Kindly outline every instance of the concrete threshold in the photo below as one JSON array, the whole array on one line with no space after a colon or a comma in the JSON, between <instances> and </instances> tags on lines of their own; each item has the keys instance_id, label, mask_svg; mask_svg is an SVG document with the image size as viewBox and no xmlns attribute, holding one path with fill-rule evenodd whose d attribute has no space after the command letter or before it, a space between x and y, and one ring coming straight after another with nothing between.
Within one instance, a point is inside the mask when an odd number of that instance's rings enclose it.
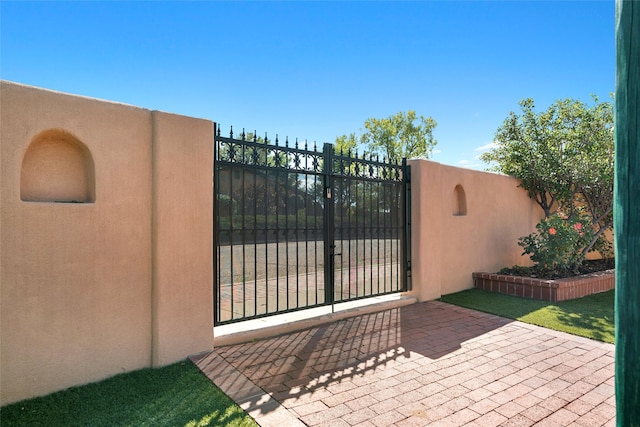
<instances>
[{"instance_id":1,"label":"concrete threshold","mask_svg":"<svg viewBox=\"0 0 640 427\"><path fill-rule=\"evenodd\" d=\"M418 302L414 296L398 293L367 298L336 304L332 306L317 307L284 314L277 315L214 327L214 346L221 346L238 344L298 331L348 318L396 308L412 304Z\"/></svg>"}]
</instances>

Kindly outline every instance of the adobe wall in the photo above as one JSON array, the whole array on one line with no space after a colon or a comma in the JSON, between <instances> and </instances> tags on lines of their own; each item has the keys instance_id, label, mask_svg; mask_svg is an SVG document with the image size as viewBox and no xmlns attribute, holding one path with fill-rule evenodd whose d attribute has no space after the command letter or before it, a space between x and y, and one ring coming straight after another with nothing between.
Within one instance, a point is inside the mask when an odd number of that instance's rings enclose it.
<instances>
[{"instance_id":1,"label":"adobe wall","mask_svg":"<svg viewBox=\"0 0 640 427\"><path fill-rule=\"evenodd\" d=\"M148 366L161 366L213 348L213 122L4 82L0 82L0 208L0 405ZM494 271L504 266L528 263L516 239L533 231L542 213L513 178L442 165L424 160L412 160L412 292L421 302L472 287L472 271Z\"/></svg>"},{"instance_id":2,"label":"adobe wall","mask_svg":"<svg viewBox=\"0 0 640 427\"><path fill-rule=\"evenodd\" d=\"M212 191L211 187L213 122L156 112L130 106L59 93L2 81L0 87L1 190L0 195L0 405L144 367L162 365L211 348L213 339L212 302Z\"/></svg>"},{"instance_id":3,"label":"adobe wall","mask_svg":"<svg viewBox=\"0 0 640 427\"><path fill-rule=\"evenodd\" d=\"M522 248L517 245L518 238L532 232L542 216L542 211L527 195L526 191L519 187L516 179L501 175L448 166L425 160L411 160L412 226L412 293L421 301L436 299L442 295L456 292L473 287L472 271L495 271L514 264L532 265L528 256L521 256Z\"/></svg>"}]
</instances>

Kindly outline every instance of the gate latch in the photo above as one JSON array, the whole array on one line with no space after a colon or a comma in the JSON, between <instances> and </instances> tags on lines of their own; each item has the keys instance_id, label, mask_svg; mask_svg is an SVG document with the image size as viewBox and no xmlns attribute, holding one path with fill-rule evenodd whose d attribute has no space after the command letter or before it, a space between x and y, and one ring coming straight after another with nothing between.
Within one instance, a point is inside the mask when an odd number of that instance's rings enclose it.
<instances>
[{"instance_id":1,"label":"gate latch","mask_svg":"<svg viewBox=\"0 0 640 427\"><path fill-rule=\"evenodd\" d=\"M342 256L342 253L336 253L334 252L336 245L334 244L332 244L330 245L331 249L331 255L334 256Z\"/></svg>"}]
</instances>

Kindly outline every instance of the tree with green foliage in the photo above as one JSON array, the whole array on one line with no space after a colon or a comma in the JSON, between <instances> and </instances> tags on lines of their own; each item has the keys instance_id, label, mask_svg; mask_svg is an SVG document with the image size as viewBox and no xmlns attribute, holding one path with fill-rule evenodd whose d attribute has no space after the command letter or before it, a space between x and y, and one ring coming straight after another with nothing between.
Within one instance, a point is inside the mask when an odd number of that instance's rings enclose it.
<instances>
[{"instance_id":1,"label":"tree with green foliage","mask_svg":"<svg viewBox=\"0 0 640 427\"><path fill-rule=\"evenodd\" d=\"M337 137L334 144L334 148L336 152L341 153L349 153L349 152L353 154L356 150L358 145L358 139L355 133L351 133L348 135L342 135Z\"/></svg>"},{"instance_id":2,"label":"tree with green foliage","mask_svg":"<svg viewBox=\"0 0 640 427\"><path fill-rule=\"evenodd\" d=\"M406 112L399 112L389 117L380 119L370 118L365 121L362 133L359 137L354 133L338 136L335 141L336 151L344 152L355 151L358 145L363 145L365 154L398 161L403 158L429 158L437 142L433 135L433 131L437 125L436 121L431 117L417 116L415 111L410 110Z\"/></svg>"},{"instance_id":3,"label":"tree with green foliage","mask_svg":"<svg viewBox=\"0 0 640 427\"><path fill-rule=\"evenodd\" d=\"M582 250L584 256L595 246L602 250L605 244L601 236L606 230L611 229L613 222L612 208L613 204L614 147L613 138L613 103L600 101L594 96L594 104L590 106L578 100L568 99L555 101L546 111L536 112L533 99L524 99L519 104L523 113L519 115L511 111L496 133L495 139L496 147L480 156L481 160L491 164L490 170L513 176L521 181L521 185L543 210L546 219L559 210L570 216L586 213L590 216L594 232L593 238Z\"/></svg>"}]
</instances>

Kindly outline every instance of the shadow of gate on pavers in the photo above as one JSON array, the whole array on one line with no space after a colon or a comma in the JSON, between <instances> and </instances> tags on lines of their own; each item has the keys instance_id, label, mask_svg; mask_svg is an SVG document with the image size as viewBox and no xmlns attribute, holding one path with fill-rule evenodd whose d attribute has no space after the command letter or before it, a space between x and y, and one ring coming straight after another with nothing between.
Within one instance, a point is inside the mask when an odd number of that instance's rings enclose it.
<instances>
[{"instance_id":1,"label":"shadow of gate on pavers","mask_svg":"<svg viewBox=\"0 0 640 427\"><path fill-rule=\"evenodd\" d=\"M322 151L304 144L275 141L243 132L235 139L232 127L228 137L222 136L219 125L215 131L214 190L214 204L215 325L219 325L346 301L409 290L411 285L410 248L410 168L404 159L400 162L336 152L331 144L325 143Z\"/></svg>"}]
</instances>

